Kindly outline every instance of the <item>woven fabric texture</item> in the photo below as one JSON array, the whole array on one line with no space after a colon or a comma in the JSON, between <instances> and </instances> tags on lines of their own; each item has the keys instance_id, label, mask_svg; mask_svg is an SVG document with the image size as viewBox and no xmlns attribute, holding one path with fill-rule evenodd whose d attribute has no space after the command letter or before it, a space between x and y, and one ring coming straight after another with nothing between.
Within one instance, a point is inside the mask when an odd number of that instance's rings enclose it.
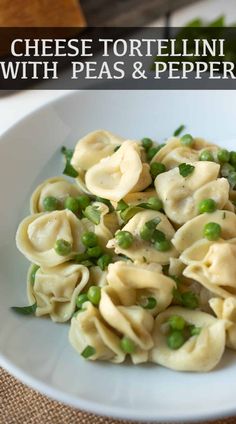
<instances>
[{"instance_id":1,"label":"woven fabric texture","mask_svg":"<svg viewBox=\"0 0 236 424\"><path fill-rule=\"evenodd\" d=\"M102 417L66 406L61 403L51 400L35 391L27 387L11 376L7 372L0 368L0 424L86 424L132 424L134 422L118 420L111 418ZM236 424L236 417L229 418L215 421L211 424Z\"/></svg>"}]
</instances>

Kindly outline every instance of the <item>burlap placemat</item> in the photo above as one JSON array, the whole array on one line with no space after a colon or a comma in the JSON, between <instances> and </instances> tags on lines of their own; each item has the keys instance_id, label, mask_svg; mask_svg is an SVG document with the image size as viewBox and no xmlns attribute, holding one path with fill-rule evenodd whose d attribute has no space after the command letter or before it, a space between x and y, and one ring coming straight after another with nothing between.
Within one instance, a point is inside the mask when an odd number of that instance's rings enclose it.
<instances>
[{"instance_id":1,"label":"burlap placemat","mask_svg":"<svg viewBox=\"0 0 236 424\"><path fill-rule=\"evenodd\" d=\"M24 385L0 368L0 424L78 424L132 424L134 422L118 420L111 418L101 417L66 406L59 402L53 401ZM214 421L212 424L236 424L236 417L231 417L231 418Z\"/></svg>"}]
</instances>

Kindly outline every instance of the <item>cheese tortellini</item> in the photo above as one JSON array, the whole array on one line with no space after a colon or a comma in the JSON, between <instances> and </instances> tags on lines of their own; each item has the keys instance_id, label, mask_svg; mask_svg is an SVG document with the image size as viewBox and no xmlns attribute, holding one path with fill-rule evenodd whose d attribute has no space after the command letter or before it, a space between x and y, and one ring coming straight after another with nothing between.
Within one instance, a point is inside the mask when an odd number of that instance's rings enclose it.
<instances>
[{"instance_id":1,"label":"cheese tortellini","mask_svg":"<svg viewBox=\"0 0 236 424\"><path fill-rule=\"evenodd\" d=\"M98 163L90 168L85 175L85 182L90 192L98 196L114 201L118 201L130 192L143 190L151 184L152 180L149 171L149 165L142 163L141 155L139 146L133 141L127 139L113 155L103 159Z\"/></svg>"},{"instance_id":2,"label":"cheese tortellini","mask_svg":"<svg viewBox=\"0 0 236 424\"><path fill-rule=\"evenodd\" d=\"M75 180L81 191L87 194L92 194L88 188L85 183L85 175L87 170L91 167L96 164L102 159L107 157L113 154L116 149L121 145L124 140L123 138L112 133L108 131L102 130L97 130L88 134L77 142L71 161L71 164L78 174Z\"/></svg>"},{"instance_id":3,"label":"cheese tortellini","mask_svg":"<svg viewBox=\"0 0 236 424\"><path fill-rule=\"evenodd\" d=\"M151 351L150 356L152 361L169 368L179 371L208 371L214 368L219 362L224 352L225 346L225 324L224 320L217 319L210 315L200 311L192 311L177 307L172 307L161 313L156 317L153 333L155 347ZM200 334L191 336L178 350L172 350L167 346L166 339L166 329L164 325L172 315L183 317L187 323L194 325L201 329Z\"/></svg>"},{"instance_id":4,"label":"cheese tortellini","mask_svg":"<svg viewBox=\"0 0 236 424\"><path fill-rule=\"evenodd\" d=\"M168 139L166 143L156 154L153 158L151 163L157 162L161 162L165 165L168 170L174 168L180 164L185 162L189 163L193 163L199 160L199 157L202 151L206 149L214 152L218 150L217 146L208 143L204 140L196 137L193 141L193 146L189 147L182 144L180 138L173 137Z\"/></svg>"},{"instance_id":5,"label":"cheese tortellini","mask_svg":"<svg viewBox=\"0 0 236 424\"><path fill-rule=\"evenodd\" d=\"M120 339L104 321L98 309L88 302L84 306L84 310L80 312L74 317L72 319L69 334L69 340L72 345L80 354L84 352L87 346L92 346L94 350L90 358L92 360L100 359L101 360L108 360L117 363L123 362L125 355L120 346Z\"/></svg>"},{"instance_id":6,"label":"cheese tortellini","mask_svg":"<svg viewBox=\"0 0 236 424\"><path fill-rule=\"evenodd\" d=\"M53 267L68 261L72 258L75 253L83 252L85 249L81 241L81 236L83 232L83 223L69 210L64 210L62 211L57 211L32 215L24 219L18 228L16 236L16 241L18 249L25 255L28 260L40 266L47 267ZM64 256L58 254L54 248L56 241L62 239L71 244L72 250L68 255Z\"/></svg>"},{"instance_id":7,"label":"cheese tortellini","mask_svg":"<svg viewBox=\"0 0 236 424\"><path fill-rule=\"evenodd\" d=\"M153 340L151 334L154 321L152 315L140 306L135 305L129 306L123 306L120 301L115 291L110 287L104 287L101 294L101 300L99 306L99 310L104 320L122 336L129 338L136 346L135 352L131 353L132 362L137 363L146 362L148 359L148 351L153 347Z\"/></svg>"},{"instance_id":8,"label":"cheese tortellini","mask_svg":"<svg viewBox=\"0 0 236 424\"><path fill-rule=\"evenodd\" d=\"M53 196L57 199L59 203L59 207L62 208L65 200L68 196L77 197L80 193L76 185L72 184L64 178L60 177L54 177L49 179L48 179L38 186L31 196L30 205L30 212L33 214L39 213L45 211L43 203L44 199L49 196Z\"/></svg>"},{"instance_id":9,"label":"cheese tortellini","mask_svg":"<svg viewBox=\"0 0 236 424\"><path fill-rule=\"evenodd\" d=\"M81 291L84 289L89 279L89 271L85 266L73 264L62 264L52 268L44 269L39 268L35 274L34 284L32 284L30 277L32 271L32 267L30 268L28 278L27 288L29 301L33 304L36 300L37 307L36 312L36 316L50 315L51 319L56 322L64 322L70 319L76 308L76 299Z\"/></svg>"},{"instance_id":10,"label":"cheese tortellini","mask_svg":"<svg viewBox=\"0 0 236 424\"><path fill-rule=\"evenodd\" d=\"M206 242L196 243L193 247L189 249L182 255L182 259L189 264L183 272L184 275L197 281L213 293L222 297L222 298L226 298L231 295L236 297L236 238L227 242L222 241L218 242ZM193 254L197 251L198 257Z\"/></svg>"},{"instance_id":11,"label":"cheese tortellini","mask_svg":"<svg viewBox=\"0 0 236 424\"><path fill-rule=\"evenodd\" d=\"M166 309L170 304L173 298L173 290L176 285L174 280L162 274L161 266L154 263L152 264L145 264L125 262L119 261L113 264L110 264L108 268L107 281L109 285L116 293L122 304L126 306L131 306L136 304L145 306L146 302L149 297L156 299L156 305L151 310L152 316Z\"/></svg>"},{"instance_id":12,"label":"cheese tortellini","mask_svg":"<svg viewBox=\"0 0 236 424\"><path fill-rule=\"evenodd\" d=\"M115 232L119 226L118 222L118 218L116 214L109 213L109 207L103 203L99 202L94 202L93 205L97 210L100 214L100 222L97 226L96 224L94 231L97 236L98 236L102 247L105 249L108 242L113 236Z\"/></svg>"},{"instance_id":13,"label":"cheese tortellini","mask_svg":"<svg viewBox=\"0 0 236 424\"><path fill-rule=\"evenodd\" d=\"M226 345L230 348L236 350L236 298L234 297L229 297L225 299L217 298L213 298L209 300L209 303L217 318L221 319L226 320L227 324L227 333Z\"/></svg>"},{"instance_id":14,"label":"cheese tortellini","mask_svg":"<svg viewBox=\"0 0 236 424\"><path fill-rule=\"evenodd\" d=\"M71 162L72 166L78 171L82 170L87 171L91 167L96 164L102 159L111 155L114 153L114 149L120 145L124 140L122 137L115 135L110 132L103 130L97 130L88 134L77 142Z\"/></svg>"},{"instance_id":15,"label":"cheese tortellini","mask_svg":"<svg viewBox=\"0 0 236 424\"><path fill-rule=\"evenodd\" d=\"M189 133L182 137L172 137L157 148L148 137L138 141L123 138L105 130L97 130L86 135L77 142L74 151L63 147L66 164L63 173L72 180L60 176L46 179L33 192L30 202L30 215L21 222L17 230L16 243L19 250L31 263L27 279L27 292L30 306L12 308L17 312L48 318L57 323L69 323L69 343L82 358L93 361L100 360L120 364L129 356L133 364L149 362L178 371L206 372L211 370L219 364L226 347L236 350L236 222L235 205L236 199L234 159L236 152L232 153L200 138L193 138Z\"/></svg>"},{"instance_id":16,"label":"cheese tortellini","mask_svg":"<svg viewBox=\"0 0 236 424\"><path fill-rule=\"evenodd\" d=\"M212 162L204 162L194 162L194 171L188 178L184 178L179 172L179 168L174 168L167 172L158 175L155 181L155 185L157 193L163 202L165 212L169 219L177 224L181 225L193 218L198 214L198 206L201 200L212 198L216 203L218 208L222 209L227 202L229 197L229 184L226 178L217 178L219 173L220 165Z\"/></svg>"},{"instance_id":17,"label":"cheese tortellini","mask_svg":"<svg viewBox=\"0 0 236 424\"><path fill-rule=\"evenodd\" d=\"M198 216L189 221L182 226L175 234L172 240L173 244L179 252L183 252L186 249L192 246L194 247L194 243L198 241L203 239L204 235L203 234L204 226L209 223L212 222L219 224L221 228L221 238L227 240L236 237L236 216L233 212L227 211L216 211L212 213L205 213ZM198 248L197 250L201 255L201 252Z\"/></svg>"},{"instance_id":18,"label":"cheese tortellini","mask_svg":"<svg viewBox=\"0 0 236 424\"><path fill-rule=\"evenodd\" d=\"M143 212L139 212L132 218L129 221L122 229L122 231L127 231L134 235L134 241L132 245L128 249L124 249L119 246L115 238L109 241L107 245L108 248L114 248L116 253L126 254L130 259L142 262L146 261L150 263L155 262L162 265L168 264L171 257L175 257L178 255L176 250L173 245L168 251L163 252L156 250L154 246L150 242L142 240L140 237L140 231L145 223L155 219L159 219L160 221L156 227L158 230L163 232L168 239L172 238L175 232L173 227L166 216L160 212L149 210L144 210Z\"/></svg>"}]
</instances>

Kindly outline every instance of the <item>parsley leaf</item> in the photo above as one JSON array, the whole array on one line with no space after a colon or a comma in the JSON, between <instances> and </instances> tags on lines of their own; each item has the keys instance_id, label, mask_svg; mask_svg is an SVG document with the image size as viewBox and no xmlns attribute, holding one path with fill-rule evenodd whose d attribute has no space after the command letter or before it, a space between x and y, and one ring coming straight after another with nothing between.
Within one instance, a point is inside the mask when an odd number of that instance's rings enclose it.
<instances>
[{"instance_id":1,"label":"parsley leaf","mask_svg":"<svg viewBox=\"0 0 236 424\"><path fill-rule=\"evenodd\" d=\"M173 136L178 137L184 130L186 128L185 125L181 125L174 131Z\"/></svg>"},{"instance_id":2,"label":"parsley leaf","mask_svg":"<svg viewBox=\"0 0 236 424\"><path fill-rule=\"evenodd\" d=\"M64 145L61 149L61 153L64 155L66 163L65 167L63 171L63 174L69 176L73 178L75 178L78 176L78 172L74 169L70 162L72 162L71 161L73 154L74 151L71 149L67 149Z\"/></svg>"},{"instance_id":3,"label":"parsley leaf","mask_svg":"<svg viewBox=\"0 0 236 424\"><path fill-rule=\"evenodd\" d=\"M191 174L192 174L195 168L194 166L189 164L183 163L178 166L180 175L184 177L186 177Z\"/></svg>"},{"instance_id":4,"label":"parsley leaf","mask_svg":"<svg viewBox=\"0 0 236 424\"><path fill-rule=\"evenodd\" d=\"M83 210L83 215L93 223L96 225L98 225L100 223L101 213L96 206L88 205L84 211Z\"/></svg>"},{"instance_id":5,"label":"parsley leaf","mask_svg":"<svg viewBox=\"0 0 236 424\"><path fill-rule=\"evenodd\" d=\"M17 313L23 315L31 315L35 313L37 306L37 304L35 303L32 305L31 305L23 307L19 307L15 306L11 307L12 310Z\"/></svg>"}]
</instances>

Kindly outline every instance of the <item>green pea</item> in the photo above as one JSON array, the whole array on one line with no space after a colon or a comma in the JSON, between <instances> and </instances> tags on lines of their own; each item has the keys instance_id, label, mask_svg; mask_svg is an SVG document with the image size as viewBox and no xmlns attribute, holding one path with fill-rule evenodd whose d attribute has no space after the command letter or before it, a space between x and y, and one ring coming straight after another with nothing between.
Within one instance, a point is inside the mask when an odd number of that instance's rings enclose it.
<instances>
[{"instance_id":1,"label":"green pea","mask_svg":"<svg viewBox=\"0 0 236 424\"><path fill-rule=\"evenodd\" d=\"M190 291L189 291L181 294L181 302L182 306L183 306L189 309L195 309L199 306L199 302L198 298L196 294Z\"/></svg>"},{"instance_id":2,"label":"green pea","mask_svg":"<svg viewBox=\"0 0 236 424\"><path fill-rule=\"evenodd\" d=\"M159 162L153 162L152 164L151 162L150 168L150 172L153 179L155 179L157 176L158 175L166 171L166 169L165 165Z\"/></svg>"},{"instance_id":3,"label":"green pea","mask_svg":"<svg viewBox=\"0 0 236 424\"><path fill-rule=\"evenodd\" d=\"M217 223L213 222L209 222L204 226L203 233L204 237L211 241L214 241L219 239L221 235L221 226Z\"/></svg>"},{"instance_id":4,"label":"green pea","mask_svg":"<svg viewBox=\"0 0 236 424\"><path fill-rule=\"evenodd\" d=\"M86 209L86 207L90 205L90 198L86 195L81 195L77 197L78 205L79 203L79 208L82 210Z\"/></svg>"},{"instance_id":5,"label":"green pea","mask_svg":"<svg viewBox=\"0 0 236 424\"><path fill-rule=\"evenodd\" d=\"M129 248L132 244L134 240L134 238L132 234L130 232L126 231L119 231L115 236L117 243L121 248L125 249Z\"/></svg>"},{"instance_id":6,"label":"green pea","mask_svg":"<svg viewBox=\"0 0 236 424\"><path fill-rule=\"evenodd\" d=\"M228 163L224 163L221 167L220 173L221 171L221 176L226 177L228 177L230 173L231 172L235 170L233 166L232 165Z\"/></svg>"},{"instance_id":7,"label":"green pea","mask_svg":"<svg viewBox=\"0 0 236 424\"><path fill-rule=\"evenodd\" d=\"M193 137L189 134L187 134L183 135L180 139L180 143L185 146L190 147L192 147L194 143L194 141Z\"/></svg>"},{"instance_id":8,"label":"green pea","mask_svg":"<svg viewBox=\"0 0 236 424\"><path fill-rule=\"evenodd\" d=\"M30 283L33 285L35 282L35 278L37 270L41 267L35 264L33 264L31 269L30 278Z\"/></svg>"},{"instance_id":9,"label":"green pea","mask_svg":"<svg viewBox=\"0 0 236 424\"><path fill-rule=\"evenodd\" d=\"M183 330L185 327L186 323L183 317L182 317L178 315L174 315L169 318L168 322L172 330Z\"/></svg>"},{"instance_id":10,"label":"green pea","mask_svg":"<svg viewBox=\"0 0 236 424\"><path fill-rule=\"evenodd\" d=\"M149 241L152 239L153 233L154 231L151 227L150 229L146 223L142 226L142 227L140 231L140 236L142 240Z\"/></svg>"},{"instance_id":11,"label":"green pea","mask_svg":"<svg viewBox=\"0 0 236 424\"><path fill-rule=\"evenodd\" d=\"M141 306L145 309L150 310L155 308L157 304L157 302L155 298L153 297L148 297L142 300L144 301L141 304Z\"/></svg>"},{"instance_id":12,"label":"green pea","mask_svg":"<svg viewBox=\"0 0 236 424\"><path fill-rule=\"evenodd\" d=\"M79 204L78 199L74 198L70 196L68 196L65 201L64 203L64 207L67 209L68 209L74 213L78 212L79 208Z\"/></svg>"},{"instance_id":13,"label":"green pea","mask_svg":"<svg viewBox=\"0 0 236 424\"><path fill-rule=\"evenodd\" d=\"M43 199L43 206L44 210L50 212L48 211L53 211L59 209L60 205L60 203L58 199L52 196L48 196Z\"/></svg>"},{"instance_id":14,"label":"green pea","mask_svg":"<svg viewBox=\"0 0 236 424\"><path fill-rule=\"evenodd\" d=\"M136 347L134 342L129 338L125 336L121 339L120 346L124 353L131 354L135 352Z\"/></svg>"},{"instance_id":15,"label":"green pea","mask_svg":"<svg viewBox=\"0 0 236 424\"><path fill-rule=\"evenodd\" d=\"M103 251L101 247L99 246L93 246L95 247L91 247L87 249L87 254L88 252L89 257L94 258L99 258L103 253Z\"/></svg>"},{"instance_id":16,"label":"green pea","mask_svg":"<svg viewBox=\"0 0 236 424\"><path fill-rule=\"evenodd\" d=\"M75 262L80 264L81 263L85 261L89 258L88 254L85 252L77 254L76 254L73 259Z\"/></svg>"},{"instance_id":17,"label":"green pea","mask_svg":"<svg viewBox=\"0 0 236 424\"><path fill-rule=\"evenodd\" d=\"M208 151L210 150L205 150L203 151L202 151L199 157L199 160L202 161L213 161L214 163L214 158L212 152Z\"/></svg>"},{"instance_id":18,"label":"green pea","mask_svg":"<svg viewBox=\"0 0 236 424\"><path fill-rule=\"evenodd\" d=\"M213 199L209 198L201 201L198 206L198 210L200 214L205 213L212 213L217 209L217 205L215 201Z\"/></svg>"},{"instance_id":19,"label":"green pea","mask_svg":"<svg viewBox=\"0 0 236 424\"><path fill-rule=\"evenodd\" d=\"M54 247L54 248L57 254L61 256L66 256L70 254L72 250L72 244L67 241L63 239L59 239L55 242Z\"/></svg>"},{"instance_id":20,"label":"green pea","mask_svg":"<svg viewBox=\"0 0 236 424\"><path fill-rule=\"evenodd\" d=\"M156 250L160 251L161 252L165 252L171 249L172 245L171 247L171 243L170 241L166 239L167 240L159 241L155 241L154 245Z\"/></svg>"},{"instance_id":21,"label":"green pea","mask_svg":"<svg viewBox=\"0 0 236 424\"><path fill-rule=\"evenodd\" d=\"M182 332L180 331L173 331L167 338L167 343L168 347L172 350L176 350L180 348L185 342L185 338Z\"/></svg>"},{"instance_id":22,"label":"green pea","mask_svg":"<svg viewBox=\"0 0 236 424\"><path fill-rule=\"evenodd\" d=\"M91 286L88 291L87 294L88 299L93 305L98 306L101 298L101 288L97 286Z\"/></svg>"},{"instance_id":23,"label":"green pea","mask_svg":"<svg viewBox=\"0 0 236 424\"><path fill-rule=\"evenodd\" d=\"M228 150L224 149L219 149L217 153L217 157L219 162L224 163L229 162L230 158L230 154Z\"/></svg>"},{"instance_id":24,"label":"green pea","mask_svg":"<svg viewBox=\"0 0 236 424\"><path fill-rule=\"evenodd\" d=\"M83 305L87 300L88 302L88 298L87 294L84 293L79 295L78 296L76 300L76 305L78 309L81 309Z\"/></svg>"},{"instance_id":25,"label":"green pea","mask_svg":"<svg viewBox=\"0 0 236 424\"><path fill-rule=\"evenodd\" d=\"M157 146L156 147L152 147L148 149L147 154L147 158L150 162L159 150Z\"/></svg>"},{"instance_id":26,"label":"green pea","mask_svg":"<svg viewBox=\"0 0 236 424\"><path fill-rule=\"evenodd\" d=\"M86 359L87 359L92 356L96 353L96 349L93 347L89 345L82 351L81 356L82 356Z\"/></svg>"},{"instance_id":27,"label":"green pea","mask_svg":"<svg viewBox=\"0 0 236 424\"><path fill-rule=\"evenodd\" d=\"M163 208L163 204L161 200L157 197L150 197L148 200L148 204L149 208L154 210L159 211Z\"/></svg>"},{"instance_id":28,"label":"green pea","mask_svg":"<svg viewBox=\"0 0 236 424\"><path fill-rule=\"evenodd\" d=\"M149 138L146 137L141 140L142 146L143 146L145 150L147 150L151 148L153 144L153 141Z\"/></svg>"},{"instance_id":29,"label":"green pea","mask_svg":"<svg viewBox=\"0 0 236 424\"><path fill-rule=\"evenodd\" d=\"M105 255L100 256L98 260L97 259L97 264L103 272L105 270L112 261L112 256L108 254L103 254Z\"/></svg>"},{"instance_id":30,"label":"green pea","mask_svg":"<svg viewBox=\"0 0 236 424\"><path fill-rule=\"evenodd\" d=\"M235 171L231 171L228 176L228 181L232 189L234 189L236 185L236 173Z\"/></svg>"},{"instance_id":31,"label":"green pea","mask_svg":"<svg viewBox=\"0 0 236 424\"><path fill-rule=\"evenodd\" d=\"M83 233L81 240L85 247L93 247L97 245L98 243L98 239L96 234L90 231Z\"/></svg>"},{"instance_id":32,"label":"green pea","mask_svg":"<svg viewBox=\"0 0 236 424\"><path fill-rule=\"evenodd\" d=\"M236 164L236 152L235 151L231 151L230 153L230 157L229 161L234 167Z\"/></svg>"}]
</instances>

